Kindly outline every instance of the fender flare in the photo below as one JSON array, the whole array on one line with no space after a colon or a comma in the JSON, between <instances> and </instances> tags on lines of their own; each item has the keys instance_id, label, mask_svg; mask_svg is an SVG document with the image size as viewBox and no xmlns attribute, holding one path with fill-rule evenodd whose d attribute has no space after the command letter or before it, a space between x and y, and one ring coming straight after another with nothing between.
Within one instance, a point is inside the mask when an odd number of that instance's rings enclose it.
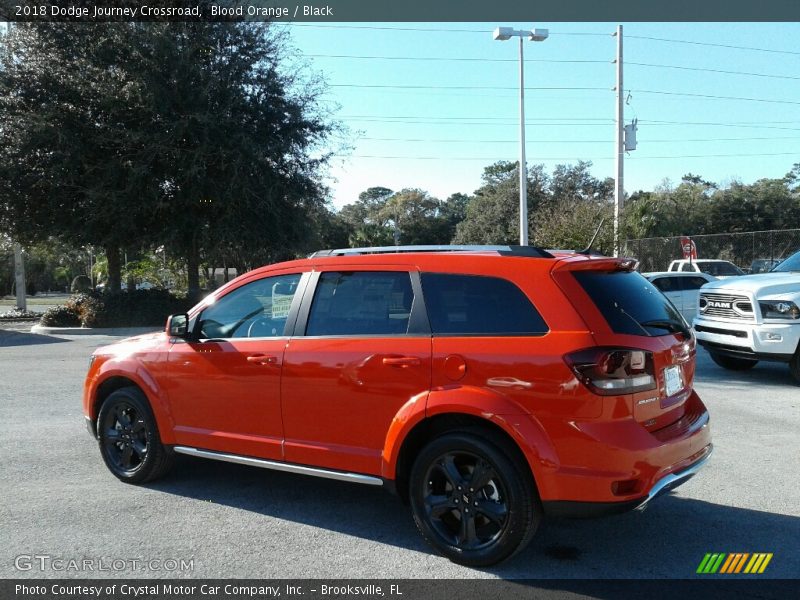
<instances>
[{"instance_id":1,"label":"fender flare","mask_svg":"<svg viewBox=\"0 0 800 600\"><path fill-rule=\"evenodd\" d=\"M382 477L389 480L395 480L398 459L404 443L415 427L428 418L448 414L462 414L481 418L499 427L512 439L525 457L537 484L544 478L536 477L544 470L558 469L559 461L555 449L541 425L534 416L506 397L484 388L462 386L434 389L428 394L421 394L412 398L398 411L388 431L382 455Z\"/></svg>"},{"instance_id":2,"label":"fender flare","mask_svg":"<svg viewBox=\"0 0 800 600\"><path fill-rule=\"evenodd\" d=\"M137 361L128 360L121 362L110 359L102 365L90 391L92 418L96 420L99 407L95 407L98 392L103 383L115 377L128 379L144 393L155 418L161 440L165 444L174 444L174 420L165 399L164 391L157 381L142 364Z\"/></svg>"}]
</instances>

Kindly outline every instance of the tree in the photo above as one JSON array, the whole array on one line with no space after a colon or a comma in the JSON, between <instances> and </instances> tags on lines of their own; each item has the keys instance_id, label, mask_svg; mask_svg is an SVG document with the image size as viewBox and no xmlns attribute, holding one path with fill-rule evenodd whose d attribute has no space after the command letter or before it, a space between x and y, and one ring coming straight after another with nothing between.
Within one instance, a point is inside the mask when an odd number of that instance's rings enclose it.
<instances>
[{"instance_id":1,"label":"tree","mask_svg":"<svg viewBox=\"0 0 800 600\"><path fill-rule=\"evenodd\" d=\"M457 226L453 242L461 244L517 244L519 239L519 187L517 163L502 161L487 166L482 177L483 184L474 194L466 208L466 217ZM541 164L528 168L528 193L529 223L532 215L545 198L548 179Z\"/></svg>"},{"instance_id":2,"label":"tree","mask_svg":"<svg viewBox=\"0 0 800 600\"><path fill-rule=\"evenodd\" d=\"M449 224L446 218L441 214L442 202L431 196L425 191L417 189L404 189L388 198L378 214L386 223L391 230L397 233L399 243L406 245L445 244L449 243Z\"/></svg>"},{"instance_id":3,"label":"tree","mask_svg":"<svg viewBox=\"0 0 800 600\"><path fill-rule=\"evenodd\" d=\"M189 291L198 293L200 256L230 254L231 260L247 265L292 254L312 241L307 219L322 203L325 192L319 174L328 157L323 146L334 129L316 103L322 87L279 69L283 51L282 39L268 23L223 23L117 23L104 25L102 36L92 24L43 24L15 26L0 71L0 219L0 227L23 240L39 240L55 234L75 245L102 244L108 257L109 287L119 289L120 248L162 245L186 259Z\"/></svg>"}]
</instances>

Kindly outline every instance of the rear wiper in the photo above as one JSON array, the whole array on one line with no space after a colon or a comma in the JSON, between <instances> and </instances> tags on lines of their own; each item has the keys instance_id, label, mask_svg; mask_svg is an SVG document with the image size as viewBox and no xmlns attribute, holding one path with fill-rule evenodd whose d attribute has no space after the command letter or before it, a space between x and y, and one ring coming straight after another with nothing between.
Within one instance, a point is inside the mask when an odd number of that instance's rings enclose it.
<instances>
[{"instance_id":1,"label":"rear wiper","mask_svg":"<svg viewBox=\"0 0 800 600\"><path fill-rule=\"evenodd\" d=\"M641 325L645 327L651 327L666 330L673 333L679 333L687 338L691 337L690 331L674 321L662 320L652 320L650 321L642 322Z\"/></svg>"}]
</instances>

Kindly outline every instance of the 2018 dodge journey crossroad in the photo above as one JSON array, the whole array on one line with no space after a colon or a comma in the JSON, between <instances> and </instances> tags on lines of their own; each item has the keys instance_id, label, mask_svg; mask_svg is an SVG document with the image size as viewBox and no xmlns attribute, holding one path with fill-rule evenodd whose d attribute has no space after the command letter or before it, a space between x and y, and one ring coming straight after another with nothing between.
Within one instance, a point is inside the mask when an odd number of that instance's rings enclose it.
<instances>
[{"instance_id":1,"label":"2018 dodge journey crossroad","mask_svg":"<svg viewBox=\"0 0 800 600\"><path fill-rule=\"evenodd\" d=\"M708 411L694 390L695 338L681 315L655 287L634 270L634 260L524 247L452 247L355 248L317 252L308 258L264 267L242 275L219 289L186 314L170 316L164 332L135 337L96 350L86 379L83 402L86 419L108 468L122 481L139 484L165 474L176 453L391 488L409 503L418 529L433 548L458 563L480 566L499 562L527 546L545 514L588 515L619 512L639 507L694 475L712 452Z\"/></svg>"}]
</instances>

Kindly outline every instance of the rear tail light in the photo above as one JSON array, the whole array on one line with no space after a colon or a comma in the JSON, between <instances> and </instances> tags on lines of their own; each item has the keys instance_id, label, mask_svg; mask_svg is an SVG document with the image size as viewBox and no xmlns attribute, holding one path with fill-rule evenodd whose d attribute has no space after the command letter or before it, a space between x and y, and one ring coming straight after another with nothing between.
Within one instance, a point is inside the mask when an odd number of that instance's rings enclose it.
<instances>
[{"instance_id":1,"label":"rear tail light","mask_svg":"<svg viewBox=\"0 0 800 600\"><path fill-rule=\"evenodd\" d=\"M634 349L598 347L582 350L565 355L564 360L583 384L596 394L603 395L620 395L656 389L656 380L652 352Z\"/></svg>"}]
</instances>

